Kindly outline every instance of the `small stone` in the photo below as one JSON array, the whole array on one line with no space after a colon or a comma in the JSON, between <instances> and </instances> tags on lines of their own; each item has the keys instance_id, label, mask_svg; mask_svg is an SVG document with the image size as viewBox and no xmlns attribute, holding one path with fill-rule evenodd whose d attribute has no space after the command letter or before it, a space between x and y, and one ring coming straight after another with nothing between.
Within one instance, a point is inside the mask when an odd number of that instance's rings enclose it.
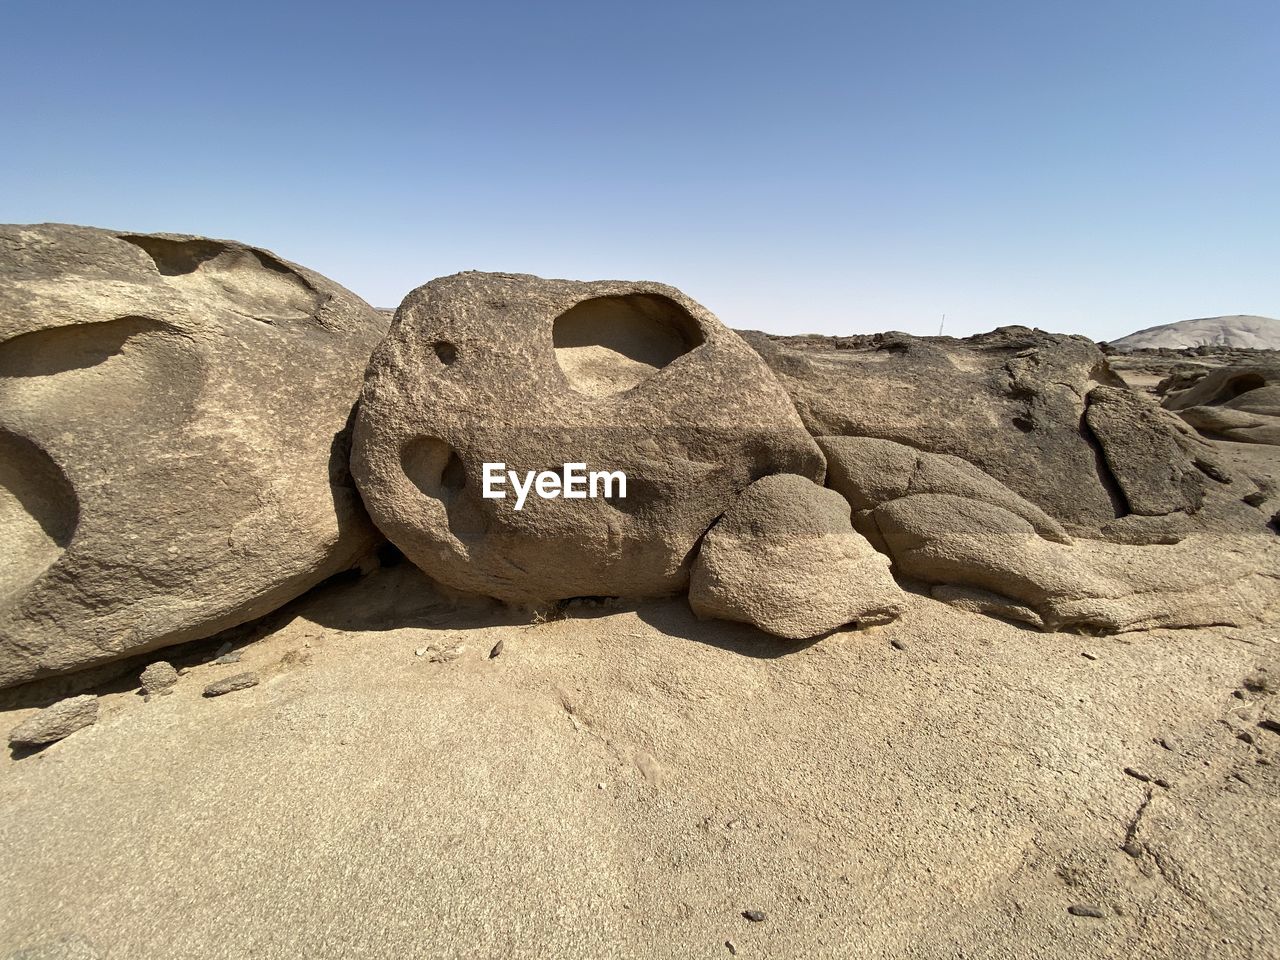
<instances>
[{"instance_id":1,"label":"small stone","mask_svg":"<svg viewBox=\"0 0 1280 960\"><path fill-rule=\"evenodd\" d=\"M890 641L890 645L895 649L902 651L907 650L907 644L903 640L895 638Z\"/></svg>"},{"instance_id":2,"label":"small stone","mask_svg":"<svg viewBox=\"0 0 1280 960\"><path fill-rule=\"evenodd\" d=\"M1246 696L1243 690L1237 689L1232 691L1232 697L1241 700L1245 700Z\"/></svg>"},{"instance_id":3,"label":"small stone","mask_svg":"<svg viewBox=\"0 0 1280 960\"><path fill-rule=\"evenodd\" d=\"M1250 731L1244 730L1246 731L1240 731L1236 733L1236 737L1244 743L1252 745L1256 741L1253 735Z\"/></svg>"},{"instance_id":4,"label":"small stone","mask_svg":"<svg viewBox=\"0 0 1280 960\"><path fill-rule=\"evenodd\" d=\"M206 686L202 694L206 697L216 697L255 686L259 683L259 679L255 672L246 672L222 679Z\"/></svg>"},{"instance_id":5,"label":"small stone","mask_svg":"<svg viewBox=\"0 0 1280 960\"><path fill-rule=\"evenodd\" d=\"M725 946L728 951L731 955L737 955L737 946L733 940L725 940Z\"/></svg>"},{"instance_id":6,"label":"small stone","mask_svg":"<svg viewBox=\"0 0 1280 960\"><path fill-rule=\"evenodd\" d=\"M415 650L415 656L420 657L424 656L427 652L427 647L420 647Z\"/></svg>"},{"instance_id":7,"label":"small stone","mask_svg":"<svg viewBox=\"0 0 1280 960\"><path fill-rule=\"evenodd\" d=\"M500 638L489 652L489 660L497 657L502 653L504 645L504 641Z\"/></svg>"},{"instance_id":8,"label":"small stone","mask_svg":"<svg viewBox=\"0 0 1280 960\"><path fill-rule=\"evenodd\" d=\"M1153 781L1155 785L1167 790L1171 788L1171 784L1166 780L1161 778L1157 778Z\"/></svg>"},{"instance_id":9,"label":"small stone","mask_svg":"<svg viewBox=\"0 0 1280 960\"><path fill-rule=\"evenodd\" d=\"M140 676L140 683L145 694L152 695L168 692L170 687L178 682L178 673L171 664L165 661L157 661L145 667Z\"/></svg>"},{"instance_id":10,"label":"small stone","mask_svg":"<svg viewBox=\"0 0 1280 960\"><path fill-rule=\"evenodd\" d=\"M232 651L220 655L212 661L212 665L225 665L238 663L241 659L241 653L238 651Z\"/></svg>"},{"instance_id":11,"label":"small stone","mask_svg":"<svg viewBox=\"0 0 1280 960\"><path fill-rule=\"evenodd\" d=\"M1230 776L1245 785L1252 786L1252 781L1239 771L1235 771Z\"/></svg>"},{"instance_id":12,"label":"small stone","mask_svg":"<svg viewBox=\"0 0 1280 960\"><path fill-rule=\"evenodd\" d=\"M1081 656L1091 661L1095 661L1098 660L1098 656L1092 652L1086 651L1082 651Z\"/></svg>"},{"instance_id":13,"label":"small stone","mask_svg":"<svg viewBox=\"0 0 1280 960\"><path fill-rule=\"evenodd\" d=\"M1079 917L1083 917L1099 919L1104 918L1106 914L1103 909L1095 905L1083 904L1073 904L1067 908L1069 914Z\"/></svg>"},{"instance_id":14,"label":"small stone","mask_svg":"<svg viewBox=\"0 0 1280 960\"><path fill-rule=\"evenodd\" d=\"M429 662L434 663L445 663L453 661L459 658L465 647L461 645L448 648L435 653L430 657Z\"/></svg>"},{"instance_id":15,"label":"small stone","mask_svg":"<svg viewBox=\"0 0 1280 960\"><path fill-rule=\"evenodd\" d=\"M1280 733L1280 721L1273 718L1265 718L1257 722L1258 728L1274 733Z\"/></svg>"},{"instance_id":16,"label":"small stone","mask_svg":"<svg viewBox=\"0 0 1280 960\"><path fill-rule=\"evenodd\" d=\"M742 916L750 922L763 922L768 918L763 911L751 909L743 911Z\"/></svg>"},{"instance_id":17,"label":"small stone","mask_svg":"<svg viewBox=\"0 0 1280 960\"><path fill-rule=\"evenodd\" d=\"M98 701L95 695L84 695L65 699L46 708L12 729L9 734L10 745L22 747L40 746L58 741L81 729L94 723L98 718Z\"/></svg>"},{"instance_id":18,"label":"small stone","mask_svg":"<svg viewBox=\"0 0 1280 960\"><path fill-rule=\"evenodd\" d=\"M600 790L604 790L606 785L602 782L598 782L600 783L597 783L597 789Z\"/></svg>"},{"instance_id":19,"label":"small stone","mask_svg":"<svg viewBox=\"0 0 1280 960\"><path fill-rule=\"evenodd\" d=\"M1152 778L1144 773L1130 767L1125 767L1123 772L1127 775L1145 783L1151 782Z\"/></svg>"},{"instance_id":20,"label":"small stone","mask_svg":"<svg viewBox=\"0 0 1280 960\"><path fill-rule=\"evenodd\" d=\"M1155 742L1160 746L1165 749L1172 752L1178 752L1180 748L1179 744L1173 737L1159 737Z\"/></svg>"}]
</instances>

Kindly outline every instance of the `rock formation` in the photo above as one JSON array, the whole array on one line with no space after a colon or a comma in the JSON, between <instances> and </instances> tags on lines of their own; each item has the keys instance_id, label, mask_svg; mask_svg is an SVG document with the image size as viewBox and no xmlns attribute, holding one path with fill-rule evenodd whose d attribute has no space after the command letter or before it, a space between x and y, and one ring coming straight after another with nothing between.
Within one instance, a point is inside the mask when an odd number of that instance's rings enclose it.
<instances>
[{"instance_id":1,"label":"rock formation","mask_svg":"<svg viewBox=\"0 0 1280 960\"><path fill-rule=\"evenodd\" d=\"M799 476L781 473L756 481L736 500L705 536L693 567L689 592L690 606L699 617L746 622L775 635L794 640L816 637L850 623L875 624L894 619L902 610L901 591L889 573L889 558L875 550L850 524L850 504L837 493Z\"/></svg>"},{"instance_id":2,"label":"rock formation","mask_svg":"<svg viewBox=\"0 0 1280 960\"><path fill-rule=\"evenodd\" d=\"M125 234L83 227L44 225L0 227L0 531L7 561L0 575L0 686L201 637L264 614L353 563L375 540L347 470L347 424L368 355L386 328L373 309L333 282L255 247L189 236Z\"/></svg>"},{"instance_id":3,"label":"rock formation","mask_svg":"<svg viewBox=\"0 0 1280 960\"><path fill-rule=\"evenodd\" d=\"M1202 530L1255 530L1260 519L1257 510L1241 503L1256 488L1246 479L1232 476L1185 424L1124 386L1096 345L1084 338L1011 327L968 338L918 338L899 333L843 338L747 336L790 393L805 424L815 436L861 436L893 441L922 451L960 457L1054 518L1069 534L1134 544L1169 542Z\"/></svg>"},{"instance_id":4,"label":"rock formation","mask_svg":"<svg viewBox=\"0 0 1280 960\"><path fill-rule=\"evenodd\" d=\"M1109 631L1166 626L1253 623L1280 601L1280 540L1260 529L1251 534L1196 534L1173 544L1138 546L1066 537L1053 519L965 461L918 451L890 441L868 438L834 437L819 439L829 464L829 483L853 504L857 527L889 554L899 575L930 584L937 598L1051 629L1067 627Z\"/></svg>"},{"instance_id":5,"label":"rock formation","mask_svg":"<svg viewBox=\"0 0 1280 960\"><path fill-rule=\"evenodd\" d=\"M825 462L780 385L754 352L710 313L674 288L654 283L560 281L515 274L464 273L432 281L409 294L370 363L357 417L351 468L371 515L384 533L420 568L446 585L525 605L581 596L655 597L683 591L699 538L739 493L763 475L788 472L821 482ZM482 488L485 463L499 463L521 475L581 462L590 470L625 472L626 497L576 499L529 497L517 511L511 499L485 499Z\"/></svg>"},{"instance_id":6,"label":"rock formation","mask_svg":"<svg viewBox=\"0 0 1280 960\"><path fill-rule=\"evenodd\" d=\"M1215 347L1272 350L1280 349L1280 320L1256 315L1232 315L1185 320L1143 329L1111 342L1108 348L1123 352L1146 349L1184 349L1210 346Z\"/></svg>"},{"instance_id":7,"label":"rock formation","mask_svg":"<svg viewBox=\"0 0 1280 960\"><path fill-rule=\"evenodd\" d=\"M1163 384L1163 407L1174 411L1203 434L1233 441L1280 445L1280 365L1234 365L1212 369L1202 368L1197 376L1195 371L1181 370Z\"/></svg>"}]
</instances>

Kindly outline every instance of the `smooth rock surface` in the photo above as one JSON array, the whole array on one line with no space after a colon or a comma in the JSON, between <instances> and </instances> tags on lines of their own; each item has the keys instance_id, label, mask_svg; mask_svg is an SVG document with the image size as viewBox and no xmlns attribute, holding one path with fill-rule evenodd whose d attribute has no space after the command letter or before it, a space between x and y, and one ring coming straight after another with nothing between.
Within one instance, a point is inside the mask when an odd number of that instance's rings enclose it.
<instances>
[{"instance_id":1,"label":"smooth rock surface","mask_svg":"<svg viewBox=\"0 0 1280 960\"><path fill-rule=\"evenodd\" d=\"M79 730L96 722L98 717L98 698L93 695L82 695L62 700L42 710L12 729L9 734L10 745L24 747L40 746L61 740Z\"/></svg>"},{"instance_id":2,"label":"smooth rock surface","mask_svg":"<svg viewBox=\"0 0 1280 960\"><path fill-rule=\"evenodd\" d=\"M854 505L856 526L893 558L895 572L936 586L935 596L968 609L1026 621L1050 629L1073 628L1112 631L1168 626L1257 623L1280 603L1280 540L1264 528L1248 534L1195 534L1176 543L1139 546L1061 536L1052 521L995 480L948 458L869 438L838 437L819 439L829 461L829 483Z\"/></svg>"},{"instance_id":3,"label":"smooth rock surface","mask_svg":"<svg viewBox=\"0 0 1280 960\"><path fill-rule=\"evenodd\" d=\"M740 337L679 291L657 283L609 281L583 283L512 274L464 273L435 280L409 294L369 365L355 429L352 470L374 521L413 563L444 584L526 605L582 596L655 597L684 590L696 542L739 492L763 475L788 471L821 481L824 460L775 377ZM518 512L509 486L506 500L481 497L482 465L503 463L520 476L582 462L588 471L623 471L627 478L627 498L543 499L532 493Z\"/></svg>"},{"instance_id":4,"label":"smooth rock surface","mask_svg":"<svg viewBox=\"0 0 1280 960\"><path fill-rule=\"evenodd\" d=\"M903 609L901 591L889 573L889 558L875 550L850 524L850 506L840 495L793 474L780 474L756 480L730 507L705 536L693 566L689 592L689 605L699 617L745 622L782 638L799 639L814 638L849 623L878 624L893 620Z\"/></svg>"},{"instance_id":5,"label":"smooth rock surface","mask_svg":"<svg viewBox=\"0 0 1280 960\"><path fill-rule=\"evenodd\" d=\"M353 563L376 542L347 468L348 421L369 353L385 331L385 323L368 305L335 283L262 250L227 241L176 235L142 235L63 225L0 227L0 539L7 561L0 573L0 685L8 685L202 637L261 615Z\"/></svg>"},{"instance_id":6,"label":"smooth rock surface","mask_svg":"<svg viewBox=\"0 0 1280 960\"><path fill-rule=\"evenodd\" d=\"M1233 365L1210 370L1186 385L1175 381L1169 384L1164 394L1163 407L1174 411L1201 433L1213 437L1232 441L1280 445L1280 365Z\"/></svg>"}]
</instances>

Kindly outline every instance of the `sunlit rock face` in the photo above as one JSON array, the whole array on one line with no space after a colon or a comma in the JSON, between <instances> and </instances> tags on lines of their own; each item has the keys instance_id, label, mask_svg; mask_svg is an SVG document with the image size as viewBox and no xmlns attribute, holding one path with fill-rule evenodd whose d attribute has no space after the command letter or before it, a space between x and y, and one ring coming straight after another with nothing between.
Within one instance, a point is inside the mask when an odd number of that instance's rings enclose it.
<instances>
[{"instance_id":1,"label":"sunlit rock face","mask_svg":"<svg viewBox=\"0 0 1280 960\"><path fill-rule=\"evenodd\" d=\"M374 521L420 568L446 584L515 602L534 603L583 596L654 597L683 591L699 539L739 492L769 473L795 473L820 482L825 461L775 377L742 339L682 292L663 284L610 281L583 283L512 274L464 273L432 281L409 294L370 364L358 412L351 466ZM483 497L483 464L500 462L521 476L583 462L589 470L621 471L627 478L626 495L577 499L530 496L517 511L512 500Z\"/></svg>"},{"instance_id":2,"label":"sunlit rock face","mask_svg":"<svg viewBox=\"0 0 1280 960\"><path fill-rule=\"evenodd\" d=\"M0 226L0 543L7 560L0 572L0 686L201 637L263 614L352 563L375 539L347 470L348 422L367 358L387 324L354 294L310 271L243 244L187 236L130 234L68 225Z\"/></svg>"}]
</instances>

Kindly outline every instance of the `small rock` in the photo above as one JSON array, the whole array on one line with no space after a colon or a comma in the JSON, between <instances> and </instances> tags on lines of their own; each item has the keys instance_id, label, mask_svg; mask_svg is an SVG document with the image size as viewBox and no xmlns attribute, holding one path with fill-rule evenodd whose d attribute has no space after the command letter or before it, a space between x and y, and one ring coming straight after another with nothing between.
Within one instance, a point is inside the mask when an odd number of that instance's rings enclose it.
<instances>
[{"instance_id":1,"label":"small rock","mask_svg":"<svg viewBox=\"0 0 1280 960\"><path fill-rule=\"evenodd\" d=\"M206 686L202 694L206 697L216 697L255 686L259 683L259 679L255 672L246 672L222 679Z\"/></svg>"},{"instance_id":2,"label":"small rock","mask_svg":"<svg viewBox=\"0 0 1280 960\"><path fill-rule=\"evenodd\" d=\"M1252 781L1239 771L1235 771L1230 776L1245 785L1252 786Z\"/></svg>"},{"instance_id":3,"label":"small rock","mask_svg":"<svg viewBox=\"0 0 1280 960\"><path fill-rule=\"evenodd\" d=\"M731 955L737 955L737 948L735 942L732 940L725 940L725 946L728 951Z\"/></svg>"},{"instance_id":4,"label":"small rock","mask_svg":"<svg viewBox=\"0 0 1280 960\"><path fill-rule=\"evenodd\" d=\"M1127 775L1136 779L1141 782L1148 783L1152 781L1151 777L1131 767L1125 767L1123 772Z\"/></svg>"},{"instance_id":5,"label":"small rock","mask_svg":"<svg viewBox=\"0 0 1280 960\"><path fill-rule=\"evenodd\" d=\"M1257 725L1260 729L1275 733L1280 733L1280 721L1272 718L1265 718L1258 721Z\"/></svg>"},{"instance_id":6,"label":"small rock","mask_svg":"<svg viewBox=\"0 0 1280 960\"><path fill-rule=\"evenodd\" d=\"M415 650L415 656L420 657L424 656L427 652L427 647L420 647Z\"/></svg>"},{"instance_id":7,"label":"small rock","mask_svg":"<svg viewBox=\"0 0 1280 960\"><path fill-rule=\"evenodd\" d=\"M145 694L152 695L170 692L169 690L179 679L177 672L171 664L165 661L157 661L147 666L140 675L140 683Z\"/></svg>"},{"instance_id":8,"label":"small rock","mask_svg":"<svg viewBox=\"0 0 1280 960\"><path fill-rule=\"evenodd\" d=\"M1250 731L1244 730L1246 731L1240 731L1236 733L1236 737L1244 743L1252 745L1256 741L1253 735Z\"/></svg>"},{"instance_id":9,"label":"small rock","mask_svg":"<svg viewBox=\"0 0 1280 960\"><path fill-rule=\"evenodd\" d=\"M895 649L902 651L907 650L907 645L903 640L895 638L890 641L890 645Z\"/></svg>"},{"instance_id":10,"label":"small rock","mask_svg":"<svg viewBox=\"0 0 1280 960\"><path fill-rule=\"evenodd\" d=\"M443 663L450 662L459 658L465 647L461 645L448 648L435 653L430 657L429 662L434 663Z\"/></svg>"},{"instance_id":11,"label":"small rock","mask_svg":"<svg viewBox=\"0 0 1280 960\"><path fill-rule=\"evenodd\" d=\"M1245 692L1241 689L1237 689L1232 691L1232 697L1241 700L1245 700L1246 696Z\"/></svg>"},{"instance_id":12,"label":"small rock","mask_svg":"<svg viewBox=\"0 0 1280 960\"><path fill-rule=\"evenodd\" d=\"M220 655L211 662L215 665L225 665L238 663L241 659L241 653L237 650Z\"/></svg>"},{"instance_id":13,"label":"small rock","mask_svg":"<svg viewBox=\"0 0 1280 960\"><path fill-rule=\"evenodd\" d=\"M1171 752L1178 752L1180 748L1179 744L1174 738L1165 736L1156 739L1156 743L1163 748Z\"/></svg>"},{"instance_id":14,"label":"small rock","mask_svg":"<svg viewBox=\"0 0 1280 960\"><path fill-rule=\"evenodd\" d=\"M1095 661L1099 659L1097 655L1091 652L1087 651L1082 651L1081 656L1091 661Z\"/></svg>"},{"instance_id":15,"label":"small rock","mask_svg":"<svg viewBox=\"0 0 1280 960\"><path fill-rule=\"evenodd\" d=\"M1067 908L1068 913L1074 916L1100 919L1105 917L1105 911L1101 908L1095 905L1083 904L1073 904Z\"/></svg>"},{"instance_id":16,"label":"small rock","mask_svg":"<svg viewBox=\"0 0 1280 960\"><path fill-rule=\"evenodd\" d=\"M750 922L763 922L768 918L763 911L751 909L743 911L742 916Z\"/></svg>"},{"instance_id":17,"label":"small rock","mask_svg":"<svg viewBox=\"0 0 1280 960\"><path fill-rule=\"evenodd\" d=\"M489 652L489 660L497 657L502 653L504 645L504 641L500 638Z\"/></svg>"},{"instance_id":18,"label":"small rock","mask_svg":"<svg viewBox=\"0 0 1280 960\"><path fill-rule=\"evenodd\" d=\"M80 729L95 723L98 718L98 701L95 695L84 695L65 699L46 708L12 729L9 734L10 745L23 747L40 746L61 740Z\"/></svg>"},{"instance_id":19,"label":"small rock","mask_svg":"<svg viewBox=\"0 0 1280 960\"><path fill-rule=\"evenodd\" d=\"M1167 790L1172 788L1170 782L1161 778L1157 778L1153 781L1155 785Z\"/></svg>"}]
</instances>

